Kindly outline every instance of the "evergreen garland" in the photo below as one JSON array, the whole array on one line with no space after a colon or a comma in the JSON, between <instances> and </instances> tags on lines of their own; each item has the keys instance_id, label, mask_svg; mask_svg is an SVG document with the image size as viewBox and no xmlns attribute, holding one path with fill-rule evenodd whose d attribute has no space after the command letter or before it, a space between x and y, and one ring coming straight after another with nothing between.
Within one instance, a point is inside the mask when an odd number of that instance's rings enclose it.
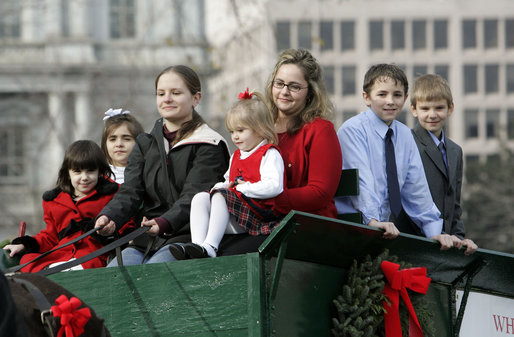
<instances>
[{"instance_id":1,"label":"evergreen garland","mask_svg":"<svg viewBox=\"0 0 514 337\"><path fill-rule=\"evenodd\" d=\"M337 317L332 319L333 325L332 336L349 337L362 337L385 336L384 325L384 314L383 301L389 301L382 293L386 281L381 268L382 261L386 260L400 265L400 270L412 267L402 261L398 262L397 256L390 256L387 249L373 260L368 254L360 265L355 259L348 272L347 284L343 285L342 292L333 302L337 310ZM433 321L433 315L429 309L423 294L408 291L411 300L425 337L433 337L435 332ZM408 312L403 302L400 300L400 315L403 337L408 337L408 325L409 321Z\"/></svg>"}]
</instances>

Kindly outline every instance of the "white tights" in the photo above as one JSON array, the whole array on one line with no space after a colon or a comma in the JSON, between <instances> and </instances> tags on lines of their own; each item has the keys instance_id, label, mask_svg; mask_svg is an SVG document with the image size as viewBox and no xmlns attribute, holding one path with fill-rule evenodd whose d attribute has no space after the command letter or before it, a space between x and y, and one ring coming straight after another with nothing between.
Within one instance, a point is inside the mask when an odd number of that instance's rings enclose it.
<instances>
[{"instance_id":1,"label":"white tights","mask_svg":"<svg viewBox=\"0 0 514 337\"><path fill-rule=\"evenodd\" d=\"M244 229L235 224L234 218L230 214L224 196L220 193L215 193L211 196L208 192L200 192L193 197L191 205L190 225L191 229L191 238L193 243L200 245L205 248L210 257L214 257L221 241L225 233L229 234L244 233Z\"/></svg>"}]
</instances>

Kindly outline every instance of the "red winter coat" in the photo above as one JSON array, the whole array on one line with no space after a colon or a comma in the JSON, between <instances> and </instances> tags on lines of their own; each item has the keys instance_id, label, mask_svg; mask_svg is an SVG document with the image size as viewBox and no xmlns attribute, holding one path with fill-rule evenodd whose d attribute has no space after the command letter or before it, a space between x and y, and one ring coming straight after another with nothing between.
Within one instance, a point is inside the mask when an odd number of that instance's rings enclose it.
<instances>
[{"instance_id":1,"label":"red winter coat","mask_svg":"<svg viewBox=\"0 0 514 337\"><path fill-rule=\"evenodd\" d=\"M27 253L21 259L20 264L30 261L43 253L68 242L93 228L95 218L105 205L111 200L118 189L119 185L109 180L99 178L99 182L94 190L88 195L75 203L70 195L62 191L58 188L45 192L43 196L43 202L44 220L46 224L46 228L33 237L23 237L15 239L12 243L24 243ZM58 250L47 256L21 269L22 272L38 272L54 262L64 262L74 258L79 258L101 248L103 244L96 239L100 236L91 235L76 243ZM105 267L108 253L85 262L81 265L85 269L90 268ZM134 223L128 223L122 230L135 225Z\"/></svg>"}]
</instances>

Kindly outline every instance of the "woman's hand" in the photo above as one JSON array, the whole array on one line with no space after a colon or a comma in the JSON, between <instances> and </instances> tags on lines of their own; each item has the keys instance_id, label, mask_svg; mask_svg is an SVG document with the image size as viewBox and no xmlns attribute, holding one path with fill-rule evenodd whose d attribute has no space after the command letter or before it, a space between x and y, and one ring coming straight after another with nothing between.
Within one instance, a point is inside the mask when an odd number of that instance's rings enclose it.
<instances>
[{"instance_id":1,"label":"woman's hand","mask_svg":"<svg viewBox=\"0 0 514 337\"><path fill-rule=\"evenodd\" d=\"M97 230L97 233L103 236L109 236L113 234L116 228L116 226L115 222L109 219L106 215L102 215L97 219L95 224L95 228L99 228L99 230Z\"/></svg>"},{"instance_id":2,"label":"woman's hand","mask_svg":"<svg viewBox=\"0 0 514 337\"><path fill-rule=\"evenodd\" d=\"M9 250L10 252L9 256L12 257L17 254L22 252L25 251L25 246L22 244L9 244L3 247L4 250Z\"/></svg>"},{"instance_id":3,"label":"woman's hand","mask_svg":"<svg viewBox=\"0 0 514 337\"><path fill-rule=\"evenodd\" d=\"M371 219L368 225L372 227L378 228L384 230L383 238L388 239L392 239L396 238L399 234L400 232L394 224L395 223L389 222L380 222L375 219Z\"/></svg>"},{"instance_id":4,"label":"woman's hand","mask_svg":"<svg viewBox=\"0 0 514 337\"><path fill-rule=\"evenodd\" d=\"M153 220L149 220L145 217L143 217L143 219L141 223L141 226L151 227L150 228L147 232L147 234L151 236L155 236L159 234L159 231L160 229L156 221L152 219Z\"/></svg>"}]
</instances>

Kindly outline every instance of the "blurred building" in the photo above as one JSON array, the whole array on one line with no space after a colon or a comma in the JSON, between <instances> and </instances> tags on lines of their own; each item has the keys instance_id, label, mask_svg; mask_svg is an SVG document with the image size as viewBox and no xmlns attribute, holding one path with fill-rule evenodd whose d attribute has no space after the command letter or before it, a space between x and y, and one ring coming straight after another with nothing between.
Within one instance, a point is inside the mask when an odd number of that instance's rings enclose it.
<instances>
[{"instance_id":1,"label":"blurred building","mask_svg":"<svg viewBox=\"0 0 514 337\"><path fill-rule=\"evenodd\" d=\"M209 74L203 0L155 0L149 1L117 0L1 0L0 5L0 231L3 237L16 235L15 228L21 219L29 222L29 231L36 232L42 223L41 196L43 191L54 186L65 148L76 139L91 139L99 142L103 125L103 112L110 108L122 107L133 112L148 130L158 116L155 104L154 87L155 76L165 67L175 64L189 64L204 78ZM208 105L208 95L204 94L202 105ZM7 233L5 226L11 228Z\"/></svg>"},{"instance_id":2,"label":"blurred building","mask_svg":"<svg viewBox=\"0 0 514 337\"><path fill-rule=\"evenodd\" d=\"M241 89L247 87L262 90L280 51L289 48L305 48L310 50L323 66L327 86L337 110L334 122L336 129L347 119L365 109L362 98L362 83L364 75L369 66L376 63L396 63L406 71L410 84L417 76L427 73L438 73L449 81L454 96L455 110L447 126L447 134L463 147L467 162L497 157L500 144L507 144L514 149L514 0L391 0L387 1L371 0L265 0L249 2L241 0L225 1L224 20L214 20L208 24L208 33L216 44L212 57L214 67L220 71L210 82L215 111L226 111ZM400 120L412 127L414 122L407 102ZM216 1L216 7L220 7L223 1Z\"/></svg>"},{"instance_id":3,"label":"blurred building","mask_svg":"<svg viewBox=\"0 0 514 337\"><path fill-rule=\"evenodd\" d=\"M279 53L283 48L309 48L324 67L326 83L337 111L333 119L336 129L348 118L365 109L361 95L363 75L370 65L379 62L397 63L404 68L410 81L426 72L436 72L449 80L455 98L455 110L447 129L448 135L463 146L467 162L497 157L500 143L514 148L514 0L317 0L72 0L1 0L0 5L0 218L0 236L5 225L15 226L23 219L34 225L41 225L41 193L54 185L64 149L74 140L81 138L100 140L103 112L111 107L129 109L149 129L157 116L153 92L155 76L165 67L174 64L187 64L196 69L203 81L203 97L199 110L215 129L224 132L224 114L245 87L262 91ZM400 119L412 127L413 121L406 108Z\"/></svg>"}]
</instances>

